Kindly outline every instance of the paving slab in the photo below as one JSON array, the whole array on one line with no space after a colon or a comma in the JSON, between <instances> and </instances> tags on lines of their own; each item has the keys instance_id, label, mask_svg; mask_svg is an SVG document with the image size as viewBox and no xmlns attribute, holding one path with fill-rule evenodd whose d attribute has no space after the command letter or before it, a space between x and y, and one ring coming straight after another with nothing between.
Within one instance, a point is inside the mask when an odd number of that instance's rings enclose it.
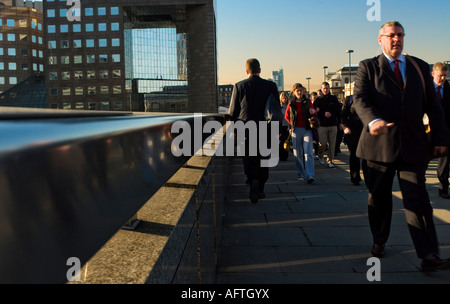
<instances>
[{"instance_id":1,"label":"paving slab","mask_svg":"<svg viewBox=\"0 0 450 304\"><path fill-rule=\"evenodd\" d=\"M256 204L252 204L249 199L249 190L243 171L242 161L239 157L234 159L230 168L229 184L223 217L224 227L222 245L218 258L217 284L275 284L292 286L298 284L371 284L375 285L408 284L450 284L450 271L425 274L420 271L420 261L417 257L407 227L401 193L395 178L393 187L393 214L391 234L387 244L385 257L380 259L381 281L369 281L366 276L371 266L368 262L370 257L371 236L367 215L367 203L368 193L363 180L360 186L354 186L350 181L348 162L348 151L345 145L341 145L341 152L336 158L336 168L327 168L316 161L315 168L315 182L311 184L297 180L292 153L288 160L269 170L269 178L266 189L266 197ZM443 257L450 257L450 201L438 197L438 181L436 177L436 161L431 161L427 173L427 187L434 211L436 227Z\"/></svg>"}]
</instances>

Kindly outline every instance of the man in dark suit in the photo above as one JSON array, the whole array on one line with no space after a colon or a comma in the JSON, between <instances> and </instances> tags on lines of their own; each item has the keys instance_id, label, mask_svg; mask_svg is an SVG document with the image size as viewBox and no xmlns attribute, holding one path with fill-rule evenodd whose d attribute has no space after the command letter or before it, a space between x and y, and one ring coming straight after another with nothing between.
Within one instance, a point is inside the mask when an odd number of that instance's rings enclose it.
<instances>
[{"instance_id":1,"label":"man in dark suit","mask_svg":"<svg viewBox=\"0 0 450 304\"><path fill-rule=\"evenodd\" d=\"M354 98L354 106L364 126L357 150L357 156L367 161L363 169L366 185L369 191L368 204L369 222L373 238L372 255L382 257L385 251L385 245L389 237L392 214L392 185L396 172L402 194L410 234L418 256L422 261L421 265L422 271L430 271L450 269L450 260L439 257L439 247L433 217L433 212L426 188L425 173L427 167L429 147L422 118L425 112L429 118L434 149L444 152L448 141L447 129L445 125L442 108L438 101L428 64L420 59L406 56L402 52L405 33L403 27L399 22L391 21L382 26L379 33L378 41L384 54L360 62L355 81ZM412 60L416 61L425 80L425 89L422 83L421 77Z\"/></svg>"},{"instance_id":2,"label":"man in dark suit","mask_svg":"<svg viewBox=\"0 0 450 304\"><path fill-rule=\"evenodd\" d=\"M448 65L444 62L437 62L433 67L432 73L435 89L444 111L444 115L447 126L450 130L450 86L447 80L448 70L449 70ZM437 174L439 182L439 194L442 198L446 199L450 199L450 195L448 194L449 180L449 157L445 156L438 159Z\"/></svg>"},{"instance_id":3,"label":"man in dark suit","mask_svg":"<svg viewBox=\"0 0 450 304\"><path fill-rule=\"evenodd\" d=\"M271 93L278 101L278 90L276 84L271 81L265 80L260 77L261 70L259 61L256 59L248 59L246 63L246 71L248 78L237 83L234 86L230 103L229 113L232 117L245 123L249 121L254 121L258 125L260 121L266 121L265 114L266 101ZM246 152L243 159L244 163L244 169L247 179L250 184L250 199L252 203L256 203L265 196L264 191L265 184L268 179L270 169L266 166L261 166L261 156L258 150L257 156L249 156L249 136L246 134L245 144Z\"/></svg>"}]
</instances>

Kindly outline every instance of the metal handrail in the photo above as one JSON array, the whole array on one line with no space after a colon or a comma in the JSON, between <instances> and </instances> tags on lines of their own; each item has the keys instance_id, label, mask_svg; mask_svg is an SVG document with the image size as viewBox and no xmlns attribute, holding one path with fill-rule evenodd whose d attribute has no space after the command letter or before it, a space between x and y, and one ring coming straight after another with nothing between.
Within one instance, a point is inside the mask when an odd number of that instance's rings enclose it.
<instances>
[{"instance_id":1,"label":"metal handrail","mask_svg":"<svg viewBox=\"0 0 450 304\"><path fill-rule=\"evenodd\" d=\"M75 256L83 264L99 250L104 243L117 232L162 185L188 160L188 156L175 157L171 152L171 125L177 121L183 120L192 125L197 116L190 114L153 114L118 112L65 111L2 109L0 113L0 283L63 283L67 282L68 259ZM220 114L204 114L201 121L214 120L225 121L225 116Z\"/></svg>"}]
</instances>

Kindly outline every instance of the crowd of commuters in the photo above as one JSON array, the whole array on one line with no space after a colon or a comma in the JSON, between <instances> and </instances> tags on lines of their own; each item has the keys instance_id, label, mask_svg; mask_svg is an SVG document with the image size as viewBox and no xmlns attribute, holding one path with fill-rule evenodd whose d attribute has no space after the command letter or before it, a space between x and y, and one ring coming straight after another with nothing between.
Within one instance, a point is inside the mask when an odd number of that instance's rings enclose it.
<instances>
[{"instance_id":1,"label":"crowd of commuters","mask_svg":"<svg viewBox=\"0 0 450 304\"><path fill-rule=\"evenodd\" d=\"M325 165L329 168L335 168L334 158L342 141L348 146L351 183L358 186L363 179L360 174L362 169L365 184L368 190L368 216L373 242L370 253L377 258L383 257L390 232L393 205L392 186L395 175L397 175L405 209L409 232L418 257L422 260L421 269L425 272L450 269L450 259L441 259L439 252L439 245L433 220L433 212L426 187L425 172L429 165L430 145L438 154L447 155L450 144L450 87L447 81L448 67L445 63L436 63L431 72L427 63L420 59L402 53L405 33L402 25L398 21L386 22L379 30L378 42L382 50L380 55L360 62L355 80L354 93L341 102L331 93L328 82L322 83L321 89L308 97L306 89L299 83L295 83L289 94L283 92L279 95L273 82L262 80L259 76L259 63L253 69L247 62L247 72L249 78L238 83L234 87L230 112L231 116L244 121L262 121L265 103L269 94L278 96L284 117L281 122L280 134L281 142L291 134L292 139L293 157L298 181L306 180L310 184L315 181L315 153L320 165ZM264 196L263 189L268 177L268 169L260 169L250 157L244 157L244 168L250 180L250 198L253 203ZM445 156L438 160L439 195L445 199L450 199L448 192L449 183L450 159ZM422 117L427 114L432 136L428 136ZM287 161L288 155L280 143L280 160ZM310 122L310 117L317 117L321 125L313 127Z\"/></svg>"}]
</instances>

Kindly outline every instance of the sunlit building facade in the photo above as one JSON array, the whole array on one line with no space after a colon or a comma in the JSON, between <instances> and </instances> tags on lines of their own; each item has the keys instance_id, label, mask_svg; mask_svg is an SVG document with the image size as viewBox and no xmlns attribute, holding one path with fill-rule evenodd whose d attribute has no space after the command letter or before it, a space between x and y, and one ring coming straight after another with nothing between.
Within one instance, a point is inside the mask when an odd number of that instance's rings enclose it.
<instances>
[{"instance_id":1,"label":"sunlit building facade","mask_svg":"<svg viewBox=\"0 0 450 304\"><path fill-rule=\"evenodd\" d=\"M0 93L5 91L32 76L44 73L44 35L42 7L34 8L34 3L30 1L26 1L4 0L0 2Z\"/></svg>"},{"instance_id":2,"label":"sunlit building facade","mask_svg":"<svg viewBox=\"0 0 450 304\"><path fill-rule=\"evenodd\" d=\"M169 0L163 2L151 0L84 0L73 6L67 6L67 1L53 0L44 0L44 10L47 48L45 69L47 89L47 103L50 108L70 109L135 111L190 112L217 112L217 62L214 0L195 1Z\"/></svg>"}]
</instances>

